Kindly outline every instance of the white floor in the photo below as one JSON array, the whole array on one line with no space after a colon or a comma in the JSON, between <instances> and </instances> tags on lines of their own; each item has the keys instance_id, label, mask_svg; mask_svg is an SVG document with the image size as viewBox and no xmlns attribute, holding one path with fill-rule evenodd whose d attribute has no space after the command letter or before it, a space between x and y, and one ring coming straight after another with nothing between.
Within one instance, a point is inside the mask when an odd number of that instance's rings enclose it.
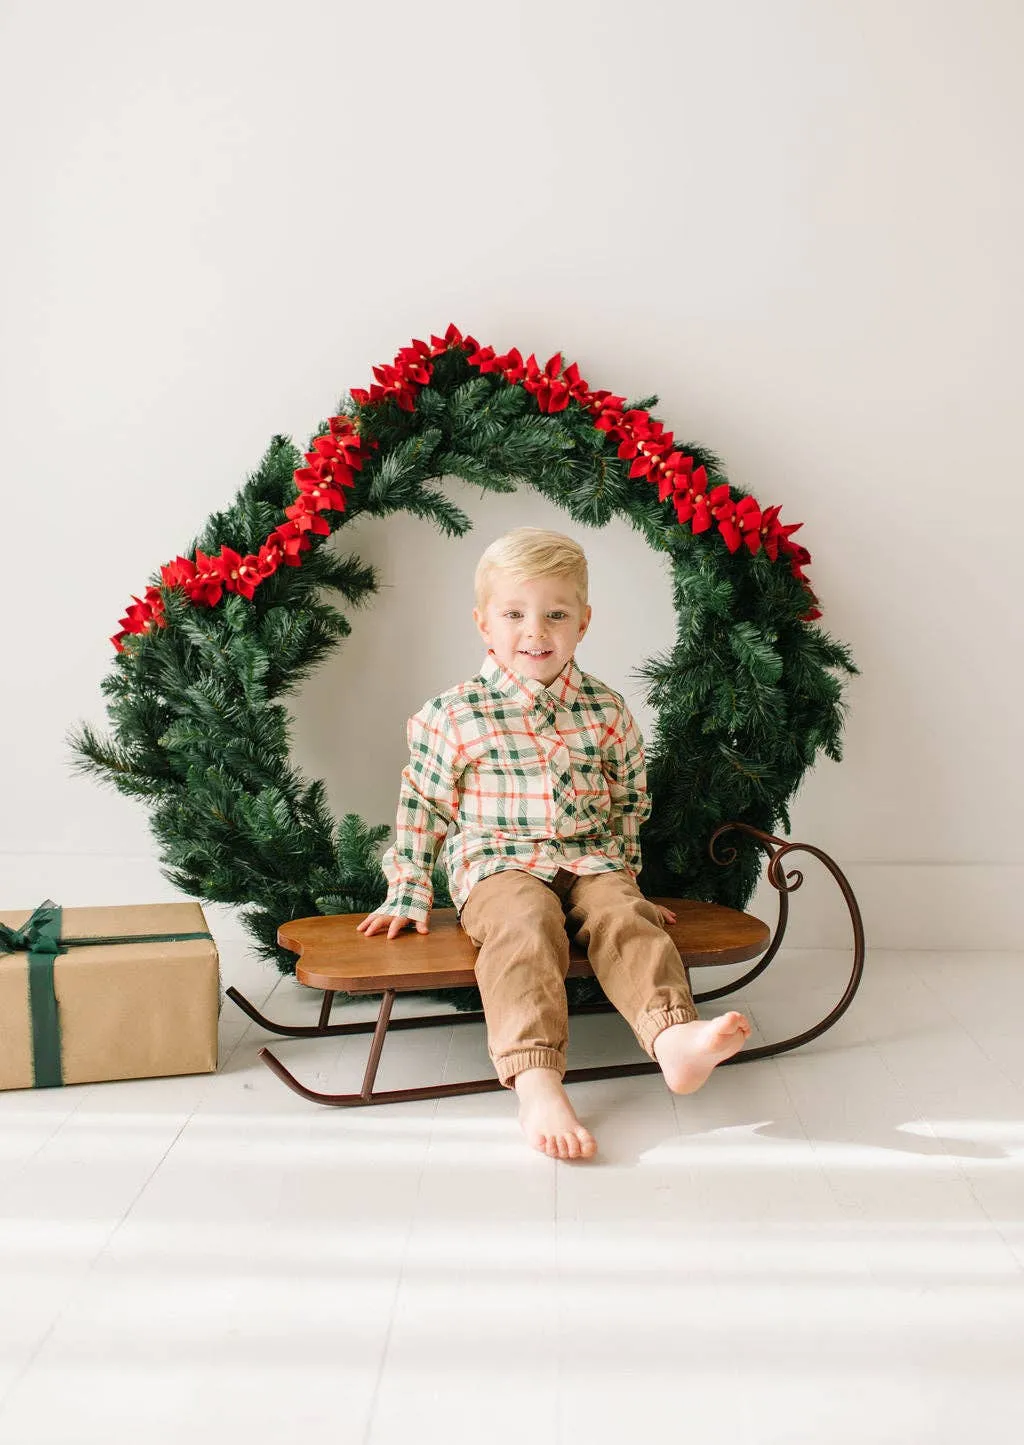
<instances>
[{"instance_id":1,"label":"white floor","mask_svg":"<svg viewBox=\"0 0 1024 1445\"><path fill-rule=\"evenodd\" d=\"M1022 955L871 955L863 988L840 1026L794 1055L718 1070L699 1095L674 1100L654 1076L574 1086L573 1099L602 1146L600 1163L559 1166L524 1147L505 1093L343 1112L309 1105L284 1088L255 1057L266 1035L226 1002L219 1074L0 1095L0 1440L5 1445L199 1445L203 1442L484 1442L488 1445L649 1440L655 1430L705 1445L949 1442L1024 1435L1024 1080ZM808 1025L843 990L844 958L797 953L779 960L741 1003L767 1037ZM381 1088L487 1073L482 1033L475 1025L394 1035L384 1051ZM223 974L279 1018L314 1022L318 998L233 947L222 950ZM280 1055L317 1088L353 1089L361 1076L366 1039L278 1042ZM576 1019L572 1065L625 1058L632 1046L619 1019Z\"/></svg>"}]
</instances>

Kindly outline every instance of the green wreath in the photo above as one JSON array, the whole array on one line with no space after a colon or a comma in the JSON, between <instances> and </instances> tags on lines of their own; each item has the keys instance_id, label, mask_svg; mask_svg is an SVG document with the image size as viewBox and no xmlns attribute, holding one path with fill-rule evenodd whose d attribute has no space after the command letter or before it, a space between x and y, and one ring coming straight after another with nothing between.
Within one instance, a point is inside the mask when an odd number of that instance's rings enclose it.
<instances>
[{"instance_id":1,"label":"green wreath","mask_svg":"<svg viewBox=\"0 0 1024 1445\"><path fill-rule=\"evenodd\" d=\"M441 478L454 475L487 491L510 492L523 480L583 525L600 527L618 514L640 531L670 569L677 620L676 644L638 667L657 721L646 743L653 811L642 831L643 888L649 895L691 897L743 908L757 884L761 860L758 842L739 833L733 865L723 870L707 855L710 836L723 821L742 821L768 833L789 825L787 806L819 752L838 760L844 711L842 675L857 672L847 648L815 625L819 612L804 571L809 558L778 514L730 485L711 451L676 439L649 412L657 397L633 403L590 386L557 355L543 367L514 350L500 356L451 326L444 336L403 348L368 391L354 390L315 434L304 458L287 437L276 436L229 508L210 517L198 541L157 575L121 621L114 669L103 682L112 737L83 724L70 737L77 766L147 804L165 875L182 893L238 906L260 953L291 974L296 960L276 943L281 922L314 913L363 912L379 906L387 891L378 856L390 825L370 826L354 813L333 820L322 782L305 780L289 761L289 714L280 700L352 630L348 618L320 595L334 590L353 608L367 601L378 585L373 569L322 545L328 535L362 514L414 513L453 537L469 531L470 521L439 489ZM446 880L435 872L436 906L451 906Z\"/></svg>"}]
</instances>

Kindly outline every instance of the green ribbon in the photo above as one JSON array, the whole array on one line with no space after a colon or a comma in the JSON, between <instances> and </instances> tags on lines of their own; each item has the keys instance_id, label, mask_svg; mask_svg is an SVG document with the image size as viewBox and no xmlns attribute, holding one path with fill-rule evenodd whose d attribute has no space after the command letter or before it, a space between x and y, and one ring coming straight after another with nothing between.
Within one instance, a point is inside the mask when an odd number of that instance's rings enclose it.
<instances>
[{"instance_id":1,"label":"green ribbon","mask_svg":"<svg viewBox=\"0 0 1024 1445\"><path fill-rule=\"evenodd\" d=\"M16 930L0 923L0 953L27 952L29 1001L32 1033L34 1088L63 1086L59 1010L54 987L54 959L74 947L98 946L145 942L175 942L213 938L208 931L177 933L158 933L62 938L62 907L48 898L34 910L22 929Z\"/></svg>"}]
</instances>

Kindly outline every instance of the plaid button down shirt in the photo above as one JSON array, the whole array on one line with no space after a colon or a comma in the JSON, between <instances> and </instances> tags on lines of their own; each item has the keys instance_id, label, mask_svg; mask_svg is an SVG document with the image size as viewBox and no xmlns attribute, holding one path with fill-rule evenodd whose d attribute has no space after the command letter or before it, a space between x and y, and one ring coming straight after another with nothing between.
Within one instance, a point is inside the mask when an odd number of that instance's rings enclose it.
<instances>
[{"instance_id":1,"label":"plaid button down shirt","mask_svg":"<svg viewBox=\"0 0 1024 1445\"><path fill-rule=\"evenodd\" d=\"M381 860L390 891L375 913L425 921L433 904L432 870L440 846L452 897L460 913L474 884L495 871L516 867L550 881L561 867L581 875L625 869L634 877L640 872L639 827L651 812L641 734L622 696L579 669L572 659L549 686L507 669L490 650L479 675L428 701L406 726L411 758L402 775L395 842Z\"/></svg>"}]
</instances>

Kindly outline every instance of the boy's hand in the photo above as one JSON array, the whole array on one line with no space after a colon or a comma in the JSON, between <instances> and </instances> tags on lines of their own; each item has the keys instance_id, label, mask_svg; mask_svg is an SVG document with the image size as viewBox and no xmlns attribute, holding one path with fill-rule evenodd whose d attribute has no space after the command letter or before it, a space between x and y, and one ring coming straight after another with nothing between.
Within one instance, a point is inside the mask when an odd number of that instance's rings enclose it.
<instances>
[{"instance_id":1,"label":"boy's hand","mask_svg":"<svg viewBox=\"0 0 1024 1445\"><path fill-rule=\"evenodd\" d=\"M675 923L677 920L674 912L660 905L655 904L661 916L661 920L663 924Z\"/></svg>"},{"instance_id":2,"label":"boy's hand","mask_svg":"<svg viewBox=\"0 0 1024 1445\"><path fill-rule=\"evenodd\" d=\"M393 939L413 920L407 917L391 915L370 914L357 925L357 931L364 933L367 938L388 926L387 939ZM429 932L428 922L424 921L416 921L415 926L416 932L424 934Z\"/></svg>"}]
</instances>

